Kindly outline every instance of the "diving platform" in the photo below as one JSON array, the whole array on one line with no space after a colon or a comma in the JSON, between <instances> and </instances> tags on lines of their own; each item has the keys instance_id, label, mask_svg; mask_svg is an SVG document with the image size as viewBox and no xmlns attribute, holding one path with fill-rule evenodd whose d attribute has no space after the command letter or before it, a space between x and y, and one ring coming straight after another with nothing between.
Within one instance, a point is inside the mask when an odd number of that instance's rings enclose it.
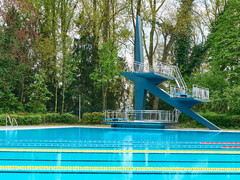
<instances>
[{"instance_id":1,"label":"diving platform","mask_svg":"<svg viewBox=\"0 0 240 180\"><path fill-rule=\"evenodd\" d=\"M127 72L121 72L120 74L132 81L135 85L134 110L130 111L119 112L115 111L110 113L111 112L106 112L105 117L105 123L111 124L112 127L119 126L133 125L134 126L140 125L144 126L145 125L149 126L149 125L157 127L164 127L168 125L173 125L177 124L179 116L182 112L205 126L212 130L219 130L221 129L209 121L192 110L190 109L194 106L201 103L210 102L209 97L209 89L201 87L195 85L189 90L184 80L178 67L170 64L163 63L159 61L154 61L152 66L144 62L143 51L143 46L141 24L141 18L137 15L136 22L136 34L135 59L132 65L129 67ZM147 91L156 96L173 107L174 107L174 111L165 111L145 110L146 101L146 97ZM165 81L174 81L176 86L170 85L168 90L160 88L161 87L157 86Z\"/></svg>"},{"instance_id":2,"label":"diving platform","mask_svg":"<svg viewBox=\"0 0 240 180\"><path fill-rule=\"evenodd\" d=\"M165 127L176 126L178 117L178 113L175 109L175 111L157 110L127 110L125 111L105 111L105 114L104 123L109 124L113 127L125 127L146 128L159 128L164 129Z\"/></svg>"},{"instance_id":3,"label":"diving platform","mask_svg":"<svg viewBox=\"0 0 240 180\"><path fill-rule=\"evenodd\" d=\"M172 106L176 109L184 113L193 119L194 119L205 126L212 130L217 130L221 129L206 119L190 109L191 108L196 105L203 102L209 102L209 89L200 87L194 85L190 91L185 85L185 83L182 77L176 77L180 75L176 66L168 65L168 67L165 65L157 67L164 67L168 69L167 71L168 73L160 74L165 71L163 71L156 68L146 68L149 69L153 69L155 72L140 72L137 70L139 72L121 72L121 74L130 80L135 84L135 110L141 110L145 109L146 99L146 93L147 91L151 93L164 101ZM170 86L169 92L165 91L156 85L170 79L174 79L179 87ZM140 75L140 77L137 73L144 74L144 76ZM148 77L155 77L152 79ZM170 71L173 69L175 71ZM151 74L154 73L154 76ZM144 68L141 69L144 70Z\"/></svg>"}]
</instances>

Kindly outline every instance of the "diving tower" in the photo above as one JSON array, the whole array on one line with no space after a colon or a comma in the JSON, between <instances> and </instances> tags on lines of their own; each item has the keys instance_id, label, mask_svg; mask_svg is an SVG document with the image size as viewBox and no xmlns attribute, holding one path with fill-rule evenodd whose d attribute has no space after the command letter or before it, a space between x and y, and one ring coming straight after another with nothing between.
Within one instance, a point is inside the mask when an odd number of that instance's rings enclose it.
<instances>
[{"instance_id":1,"label":"diving tower","mask_svg":"<svg viewBox=\"0 0 240 180\"><path fill-rule=\"evenodd\" d=\"M111 112L106 112L105 119L105 123L109 123L113 126L117 126L120 124L126 124L126 123L138 125L141 124L141 125L150 124L155 126L159 126L172 125L177 124L178 118L180 116L181 112L185 114L207 127L211 130L219 130L221 129L191 109L195 105L206 102L210 102L209 97L209 89L200 87L193 85L192 89L188 89L184 80L177 66L166 64L160 62L156 62L151 66L144 62L142 41L141 20L139 16L137 16L136 21L136 41L135 60L133 64L129 69L128 72L121 72L120 74L132 81L135 85L135 93L134 102L135 100L134 110L130 111L118 112L117 111ZM173 111L167 111L145 110L146 100L146 95L147 91L149 92L170 105L175 108ZM175 81L176 86L170 86L168 91L162 89L158 85L165 82L170 80Z\"/></svg>"}]
</instances>

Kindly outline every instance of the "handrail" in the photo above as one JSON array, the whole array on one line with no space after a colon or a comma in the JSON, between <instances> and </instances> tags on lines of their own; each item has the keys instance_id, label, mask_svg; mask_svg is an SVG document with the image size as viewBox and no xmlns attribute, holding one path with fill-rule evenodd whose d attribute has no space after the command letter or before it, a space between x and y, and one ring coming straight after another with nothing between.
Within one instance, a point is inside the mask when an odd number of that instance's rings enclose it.
<instances>
[{"instance_id":1,"label":"handrail","mask_svg":"<svg viewBox=\"0 0 240 180\"><path fill-rule=\"evenodd\" d=\"M12 128L13 126L14 121L16 125L17 128L18 126L18 124L16 119L14 118L12 118L12 121L9 115L6 115L6 128L8 125L8 121L10 124Z\"/></svg>"},{"instance_id":2,"label":"handrail","mask_svg":"<svg viewBox=\"0 0 240 180\"><path fill-rule=\"evenodd\" d=\"M12 127L12 124L11 119L9 115L6 115L6 128L8 125L8 121L9 119L9 123L11 124Z\"/></svg>"},{"instance_id":3,"label":"handrail","mask_svg":"<svg viewBox=\"0 0 240 180\"><path fill-rule=\"evenodd\" d=\"M159 110L127 110L125 111L105 111L105 121L127 121L125 122L134 121L155 122L169 123L176 122L178 121L179 113L178 111L174 110L175 111ZM139 119L137 118L142 117Z\"/></svg>"},{"instance_id":4,"label":"handrail","mask_svg":"<svg viewBox=\"0 0 240 180\"><path fill-rule=\"evenodd\" d=\"M174 70L175 66L170 65L162 63L163 62L158 62L154 65L156 66L152 66L147 63L144 63L134 62L132 66L131 65L129 69L131 73L132 72L152 72L161 74L173 77L174 75Z\"/></svg>"},{"instance_id":5,"label":"handrail","mask_svg":"<svg viewBox=\"0 0 240 180\"><path fill-rule=\"evenodd\" d=\"M134 62L133 64L134 65L130 67L130 72L136 72L140 73L145 72L152 72L160 74L169 76L175 78L176 83L178 87L179 88L175 88L175 91L179 93L188 94L195 98L204 99L208 100L209 98L209 90L208 88L204 88L193 85L193 87L191 91L187 88L186 82L185 82L179 69L177 66L167 64L160 62L155 62L154 66L151 66L147 63ZM173 95L171 92L171 88L170 90L170 95L173 96Z\"/></svg>"},{"instance_id":6,"label":"handrail","mask_svg":"<svg viewBox=\"0 0 240 180\"><path fill-rule=\"evenodd\" d=\"M179 69L176 65L175 67L175 72L174 70L175 74L175 77L174 75L177 84L179 88L186 90L187 90L187 86L185 82Z\"/></svg>"},{"instance_id":7,"label":"handrail","mask_svg":"<svg viewBox=\"0 0 240 180\"><path fill-rule=\"evenodd\" d=\"M192 96L196 98L203 99L204 99L208 100L209 98L209 90L208 88L198 87L197 85L193 85L192 92Z\"/></svg>"},{"instance_id":8,"label":"handrail","mask_svg":"<svg viewBox=\"0 0 240 180\"><path fill-rule=\"evenodd\" d=\"M199 87L195 85L193 85L192 90L186 89L182 89L172 85L170 87L170 96L173 97L191 97L200 99L209 100L209 90L208 88L200 87Z\"/></svg>"},{"instance_id":9,"label":"handrail","mask_svg":"<svg viewBox=\"0 0 240 180\"><path fill-rule=\"evenodd\" d=\"M152 72L165 75L172 77L174 77L179 88L186 89L187 89L186 83L185 82L178 67L173 65L167 64L160 62L155 62L154 66L152 66L147 63L134 62L132 67L131 65L129 71L132 72Z\"/></svg>"},{"instance_id":10,"label":"handrail","mask_svg":"<svg viewBox=\"0 0 240 180\"><path fill-rule=\"evenodd\" d=\"M13 120L15 123L17 128L18 126L18 124L16 119L14 118L12 118L12 126L13 124Z\"/></svg>"}]
</instances>

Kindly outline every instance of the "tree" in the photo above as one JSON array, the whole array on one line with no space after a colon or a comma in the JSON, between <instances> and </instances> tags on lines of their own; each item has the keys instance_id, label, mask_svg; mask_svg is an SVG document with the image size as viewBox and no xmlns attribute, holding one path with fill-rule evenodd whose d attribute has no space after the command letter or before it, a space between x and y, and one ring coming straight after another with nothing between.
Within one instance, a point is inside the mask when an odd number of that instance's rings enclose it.
<instances>
[{"instance_id":1,"label":"tree","mask_svg":"<svg viewBox=\"0 0 240 180\"><path fill-rule=\"evenodd\" d=\"M151 31L150 29L149 38L149 46L147 49L147 45L145 36L145 32L143 29L144 44L146 55L147 56L149 65L152 66L153 64L153 58L159 44L158 39L158 35L156 30L157 22L157 14L163 6L164 5L166 0L161 0L163 1L158 2L155 0L149 0L149 5L150 10L148 14L148 11L143 11L143 12L145 15L145 17L150 25ZM155 40L154 38L155 36Z\"/></svg>"},{"instance_id":2,"label":"tree","mask_svg":"<svg viewBox=\"0 0 240 180\"><path fill-rule=\"evenodd\" d=\"M60 68L59 63L60 59L57 56L60 48L59 33L58 29L60 22L60 10L59 8L60 0L29 0L35 8L38 15L37 18L39 29L40 38L36 45L35 51L38 56L38 61L41 65L41 68L45 68L47 78L46 79L48 88L55 96L55 100L50 106L54 103L54 111L57 112L58 100L58 92L61 75L60 77Z\"/></svg>"},{"instance_id":3,"label":"tree","mask_svg":"<svg viewBox=\"0 0 240 180\"><path fill-rule=\"evenodd\" d=\"M36 31L36 19L34 15L33 11L27 1L4 1L3 5L0 10L2 17L2 26L0 34L0 77L0 91L2 91L3 99L18 105L22 108L21 104L23 104L24 98L25 88L25 81L29 76L32 66L34 62L34 56L32 52L35 43L38 38L38 35ZM4 99L8 97L13 99ZM20 106L17 102L19 100ZM20 109L23 110L23 108Z\"/></svg>"},{"instance_id":4,"label":"tree","mask_svg":"<svg viewBox=\"0 0 240 180\"><path fill-rule=\"evenodd\" d=\"M91 38L89 34L88 36L84 36L79 39L75 39L74 42L74 50L73 57L77 63L77 73L74 74L74 80L69 88L68 93L72 93L70 94L75 97L72 99L77 99L78 95L80 95L85 98L82 102L82 108L81 112L85 112L100 111L102 110L102 102L100 97L102 96L101 89L94 87L94 82L90 77L90 75L94 70L96 66L96 62L93 60L95 59L94 54L94 48L92 44L92 36ZM78 101L72 101L74 102L70 104L75 104L76 107L78 103Z\"/></svg>"},{"instance_id":5,"label":"tree","mask_svg":"<svg viewBox=\"0 0 240 180\"><path fill-rule=\"evenodd\" d=\"M177 37L175 42L174 45L174 50L175 64L179 67L183 77L190 77L191 74L194 70L199 69L200 66L204 59L206 55L206 47L205 43L195 44L193 44L193 40L192 38L193 36L191 32L191 27L188 27L188 33L185 34L185 35Z\"/></svg>"},{"instance_id":6,"label":"tree","mask_svg":"<svg viewBox=\"0 0 240 180\"><path fill-rule=\"evenodd\" d=\"M61 112L63 113L64 112L65 100L66 83L67 73L66 75L67 69L67 58L69 54L68 55L67 48L67 36L71 26L73 23L72 24L73 19L74 11L77 5L78 1L61 0L60 3L60 20L61 26L60 24L61 37L61 41L62 59L62 108Z\"/></svg>"},{"instance_id":7,"label":"tree","mask_svg":"<svg viewBox=\"0 0 240 180\"><path fill-rule=\"evenodd\" d=\"M239 28L240 18L240 2L236 0L230 0L226 5L223 13L219 15L218 19L214 23L210 34L208 37L209 55L208 55L211 68L212 71L220 71L222 75L226 78L230 86L240 85L240 32Z\"/></svg>"},{"instance_id":8,"label":"tree","mask_svg":"<svg viewBox=\"0 0 240 180\"><path fill-rule=\"evenodd\" d=\"M161 51L161 55L159 59L162 62L166 63L168 59L170 51L174 48L173 47L174 43L179 36L184 36L188 33L187 28L187 27L190 23L192 18L192 5L194 0L181 0L180 2L180 6L176 12L176 16L173 21L170 19L162 17L160 18L161 22L157 22L158 27L159 26L163 41ZM158 109L159 103L159 99L155 95L153 103L153 109Z\"/></svg>"},{"instance_id":9,"label":"tree","mask_svg":"<svg viewBox=\"0 0 240 180\"><path fill-rule=\"evenodd\" d=\"M113 42L113 41L108 42L110 43L104 43L102 44L102 48L99 52L99 67L95 69L93 73L89 76L96 82L93 83L97 86L101 86L102 87L103 105L103 110L105 110L107 106L107 93L108 91L121 77L120 73L122 70L118 63L119 60L118 55L118 48Z\"/></svg>"},{"instance_id":10,"label":"tree","mask_svg":"<svg viewBox=\"0 0 240 180\"><path fill-rule=\"evenodd\" d=\"M49 101L52 95L49 91L46 84L46 79L45 81L46 76L43 70L39 70L39 72L33 77L34 81L30 86L29 92L31 92L29 96L30 100L27 105L29 109L30 112L38 113L38 112L42 113L46 113L47 110L45 105L47 101Z\"/></svg>"},{"instance_id":11,"label":"tree","mask_svg":"<svg viewBox=\"0 0 240 180\"><path fill-rule=\"evenodd\" d=\"M195 76L198 81L204 86L210 88L210 93L211 103L209 103L207 109L219 113L227 113L235 114L239 112L238 99L240 79L240 37L239 25L240 19L240 2L236 0L229 0L226 4L223 12L220 13L215 21L213 22L211 32L208 37L207 44L208 55L206 61L208 68L204 68L206 72L196 73Z\"/></svg>"}]
</instances>

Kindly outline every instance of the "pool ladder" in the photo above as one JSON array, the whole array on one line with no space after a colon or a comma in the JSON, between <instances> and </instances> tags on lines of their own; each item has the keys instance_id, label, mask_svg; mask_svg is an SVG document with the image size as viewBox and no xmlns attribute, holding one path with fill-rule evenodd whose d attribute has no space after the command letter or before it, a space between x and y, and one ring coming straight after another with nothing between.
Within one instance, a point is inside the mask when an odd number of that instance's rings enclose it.
<instances>
[{"instance_id":1,"label":"pool ladder","mask_svg":"<svg viewBox=\"0 0 240 180\"><path fill-rule=\"evenodd\" d=\"M12 118L12 120L8 114L6 117L6 127L8 127L8 123L10 123L11 127L13 127L14 123L16 124L15 127L18 127L18 124L15 118Z\"/></svg>"}]
</instances>

